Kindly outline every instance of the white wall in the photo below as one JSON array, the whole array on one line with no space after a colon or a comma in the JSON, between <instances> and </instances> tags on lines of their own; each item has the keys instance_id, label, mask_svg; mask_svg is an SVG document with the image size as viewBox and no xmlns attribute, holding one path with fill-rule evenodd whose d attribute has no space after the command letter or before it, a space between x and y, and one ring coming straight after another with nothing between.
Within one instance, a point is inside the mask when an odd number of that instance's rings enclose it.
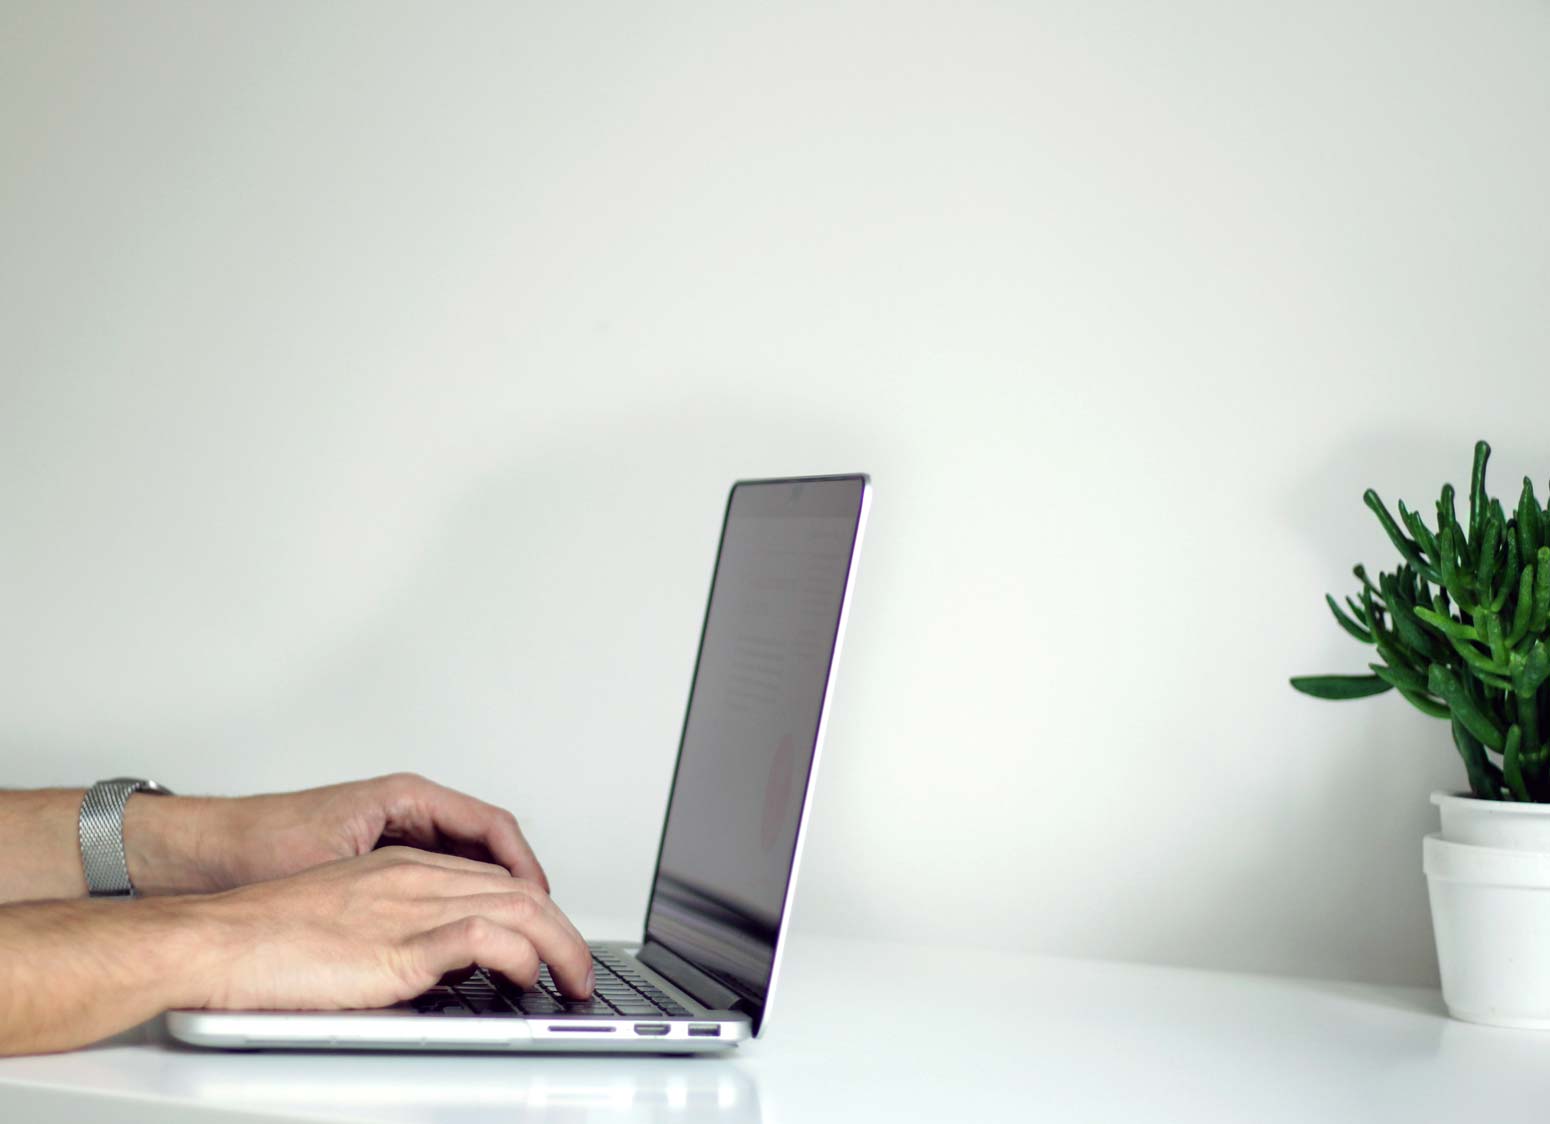
<instances>
[{"instance_id":1,"label":"white wall","mask_svg":"<svg viewBox=\"0 0 1550 1124\"><path fill-rule=\"evenodd\" d=\"M1433 978L1418 839L1432 821L1427 792L1463 783L1444 729L1389 698L1337 707L1293 695L1289 673L1362 669L1365 654L1326 618L1320 597L1390 553L1359 499L1367 484L1427 506L1442 478L1463 479L1475 436L1496 442L1499 486L1548 473L1550 8L1536 2L672 5L69 5L11 2L0 5L0 745L6 783L30 785L141 771L190 792L285 788L407 767L503 800L519 811L574 911L630 913L643 903L725 487L736 476L865 468L876 476L876 509L809 850L798 925L1117 957L1392 980Z\"/></svg>"}]
</instances>

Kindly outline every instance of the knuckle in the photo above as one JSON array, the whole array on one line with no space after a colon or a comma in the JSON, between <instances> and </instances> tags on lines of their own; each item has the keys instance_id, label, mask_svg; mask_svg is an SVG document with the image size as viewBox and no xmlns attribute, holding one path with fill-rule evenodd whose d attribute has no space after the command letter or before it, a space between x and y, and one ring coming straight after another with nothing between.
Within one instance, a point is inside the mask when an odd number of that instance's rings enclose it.
<instances>
[{"instance_id":1,"label":"knuckle","mask_svg":"<svg viewBox=\"0 0 1550 1124\"><path fill-rule=\"evenodd\" d=\"M389 887L411 887L424 881L424 872L429 868L405 855L395 857L382 865L376 873L379 879Z\"/></svg>"},{"instance_id":2,"label":"knuckle","mask_svg":"<svg viewBox=\"0 0 1550 1124\"><path fill-rule=\"evenodd\" d=\"M388 774L377 779L376 783L393 796L401 797L410 795L428 786L429 782L419 774L405 771Z\"/></svg>"},{"instance_id":3,"label":"knuckle","mask_svg":"<svg viewBox=\"0 0 1550 1124\"><path fill-rule=\"evenodd\" d=\"M529 895L520 893L507 894L506 907L513 918L519 922L527 921L537 916L541 911L541 905Z\"/></svg>"},{"instance_id":4,"label":"knuckle","mask_svg":"<svg viewBox=\"0 0 1550 1124\"><path fill-rule=\"evenodd\" d=\"M463 919L459 924L462 938L470 945L477 948L487 947L495 935L496 926L486 918L479 916L471 916Z\"/></svg>"},{"instance_id":5,"label":"knuckle","mask_svg":"<svg viewBox=\"0 0 1550 1124\"><path fill-rule=\"evenodd\" d=\"M488 944L494 933L494 928L486 918L462 918L463 940L467 940L471 944Z\"/></svg>"}]
</instances>

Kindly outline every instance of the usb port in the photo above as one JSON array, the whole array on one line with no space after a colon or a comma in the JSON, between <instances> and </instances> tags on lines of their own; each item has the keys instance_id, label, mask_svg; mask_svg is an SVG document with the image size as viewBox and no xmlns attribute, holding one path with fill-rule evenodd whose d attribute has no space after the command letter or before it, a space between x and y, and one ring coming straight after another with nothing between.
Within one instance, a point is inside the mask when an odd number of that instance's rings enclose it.
<instances>
[{"instance_id":1,"label":"usb port","mask_svg":"<svg viewBox=\"0 0 1550 1124\"><path fill-rule=\"evenodd\" d=\"M688 1031L688 1035L692 1037L719 1037L721 1033L721 1027L716 1024L690 1024Z\"/></svg>"},{"instance_id":2,"label":"usb port","mask_svg":"<svg viewBox=\"0 0 1550 1124\"><path fill-rule=\"evenodd\" d=\"M642 1023L634 1025L634 1031L637 1035L646 1036L666 1036L669 1032L669 1025L664 1023Z\"/></svg>"}]
</instances>

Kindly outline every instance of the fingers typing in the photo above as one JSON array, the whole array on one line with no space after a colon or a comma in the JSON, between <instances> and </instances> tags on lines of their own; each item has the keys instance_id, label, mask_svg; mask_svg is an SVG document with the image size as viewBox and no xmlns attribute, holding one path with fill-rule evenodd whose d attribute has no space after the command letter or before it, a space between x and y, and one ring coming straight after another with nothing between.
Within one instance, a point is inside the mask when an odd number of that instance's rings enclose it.
<instances>
[{"instance_id":1,"label":"fingers typing","mask_svg":"<svg viewBox=\"0 0 1550 1124\"><path fill-rule=\"evenodd\" d=\"M448 924L469 917L481 917L520 934L532 944L541 960L549 965L556 984L566 994L580 999L590 995L592 987L590 950L566 919L546 900L540 901L529 893L492 893L444 899L438 904ZM480 961L484 967L500 967Z\"/></svg>"}]
</instances>

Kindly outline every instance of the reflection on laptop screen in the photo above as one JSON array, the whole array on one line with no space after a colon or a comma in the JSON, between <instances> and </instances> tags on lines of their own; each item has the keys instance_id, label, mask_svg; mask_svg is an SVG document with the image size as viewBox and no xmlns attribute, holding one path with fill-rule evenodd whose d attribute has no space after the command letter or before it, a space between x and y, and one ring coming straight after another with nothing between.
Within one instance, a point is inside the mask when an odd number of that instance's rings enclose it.
<instances>
[{"instance_id":1,"label":"reflection on laptop screen","mask_svg":"<svg viewBox=\"0 0 1550 1124\"><path fill-rule=\"evenodd\" d=\"M858 526L865 482L857 476L825 480L740 484L732 492L715 573L646 927L646 935L735 986L737 990L762 1004L767 992Z\"/></svg>"}]
</instances>

